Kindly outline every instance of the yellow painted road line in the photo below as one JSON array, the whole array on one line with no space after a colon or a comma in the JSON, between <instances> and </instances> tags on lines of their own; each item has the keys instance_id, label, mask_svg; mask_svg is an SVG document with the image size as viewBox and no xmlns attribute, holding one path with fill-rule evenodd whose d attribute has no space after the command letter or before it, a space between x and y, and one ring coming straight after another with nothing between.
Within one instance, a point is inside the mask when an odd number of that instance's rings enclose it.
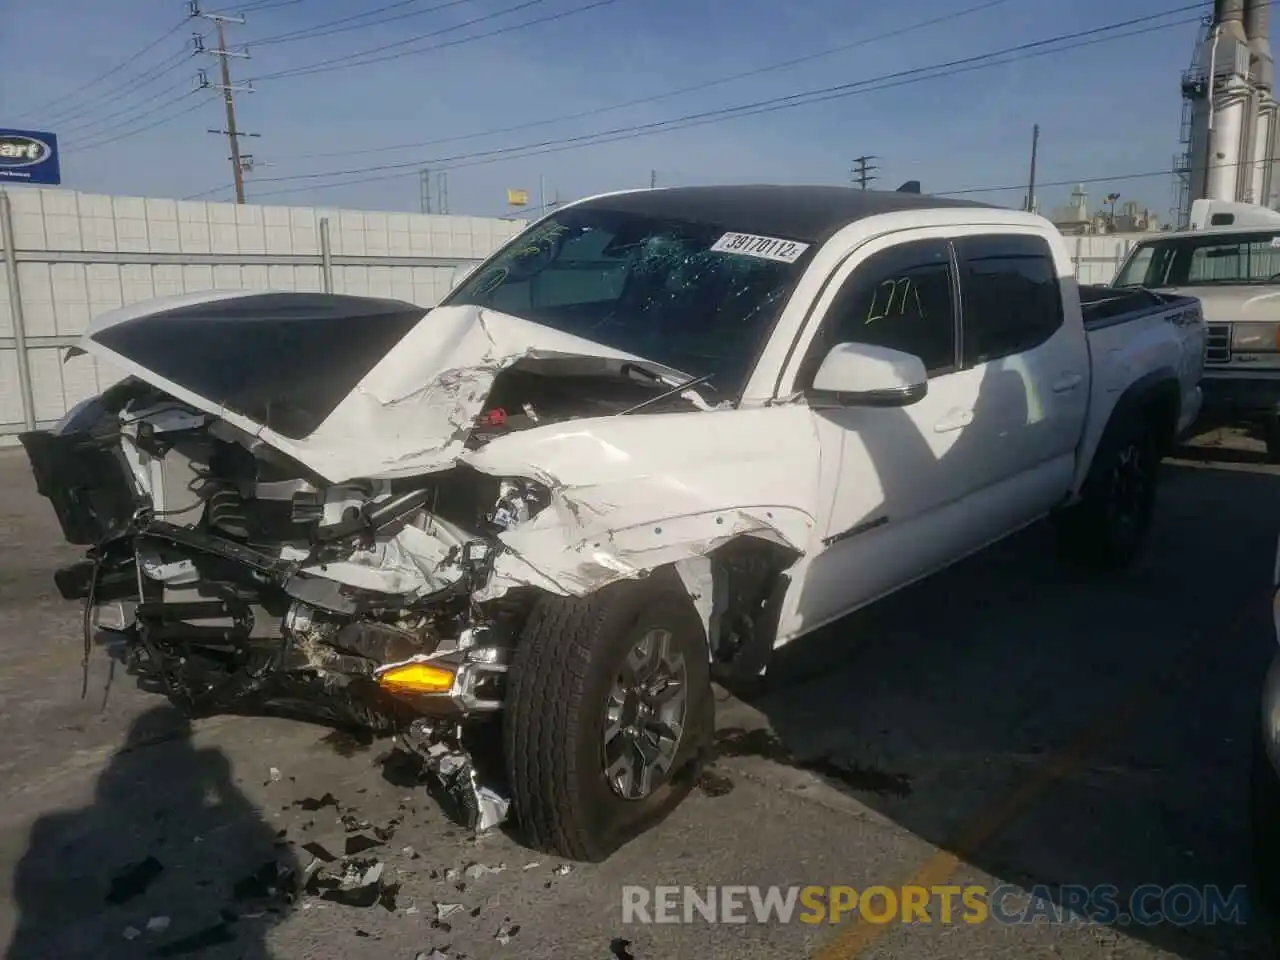
<instances>
[{"instance_id":1,"label":"yellow painted road line","mask_svg":"<svg viewBox=\"0 0 1280 960\"><path fill-rule=\"evenodd\" d=\"M1166 685L1179 679L1192 665L1208 636L1195 639L1167 670L1147 682L1137 684L1118 710L1100 718L1060 752L1052 756L1019 788L986 809L967 825L950 851L939 851L903 884L928 888L945 883L962 862L972 860L977 853L1028 809L1039 795L1060 780L1079 770L1090 755L1106 743L1114 741L1119 731L1148 699ZM855 917L813 955L813 960L852 960L887 933L895 924L869 923ZM1252 615L1258 614L1249 601L1222 632L1214 632L1211 639L1220 642L1237 634Z\"/></svg>"}]
</instances>

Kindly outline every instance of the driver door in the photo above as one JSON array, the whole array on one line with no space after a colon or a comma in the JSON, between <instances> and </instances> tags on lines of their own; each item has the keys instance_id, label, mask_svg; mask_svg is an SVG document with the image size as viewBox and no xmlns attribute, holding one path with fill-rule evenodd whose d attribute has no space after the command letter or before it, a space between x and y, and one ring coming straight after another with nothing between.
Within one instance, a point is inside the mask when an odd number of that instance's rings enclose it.
<instances>
[{"instance_id":1,"label":"driver door","mask_svg":"<svg viewBox=\"0 0 1280 960\"><path fill-rule=\"evenodd\" d=\"M815 409L813 414L823 456L838 462L830 501L818 524L822 538L799 603L802 630L834 619L924 575L980 544L987 524L965 512L984 482L983 423L977 415L984 372L960 368L957 266L949 241L915 231L870 241L837 272L815 310L816 329L798 367L793 389L806 391L831 346L843 342L867 343L908 352L921 358L928 374L928 392L922 400L907 406Z\"/></svg>"}]
</instances>

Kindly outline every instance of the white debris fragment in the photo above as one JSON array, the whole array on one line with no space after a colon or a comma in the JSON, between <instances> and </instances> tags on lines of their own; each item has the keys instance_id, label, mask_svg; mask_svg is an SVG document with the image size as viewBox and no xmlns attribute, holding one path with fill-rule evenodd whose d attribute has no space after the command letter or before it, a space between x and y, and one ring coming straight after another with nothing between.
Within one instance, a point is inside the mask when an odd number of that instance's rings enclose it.
<instances>
[{"instance_id":1,"label":"white debris fragment","mask_svg":"<svg viewBox=\"0 0 1280 960\"><path fill-rule=\"evenodd\" d=\"M468 880L477 880L486 875L495 875L505 871L507 868L505 863L501 863L495 867L479 863L474 863L465 868L464 874Z\"/></svg>"},{"instance_id":2,"label":"white debris fragment","mask_svg":"<svg viewBox=\"0 0 1280 960\"><path fill-rule=\"evenodd\" d=\"M168 916L157 916L149 919L146 925L147 930L153 932L161 932L165 930L169 927L171 921Z\"/></svg>"},{"instance_id":3,"label":"white debris fragment","mask_svg":"<svg viewBox=\"0 0 1280 960\"><path fill-rule=\"evenodd\" d=\"M510 943L519 930L519 925L503 924L499 929L495 935L495 939L499 941L504 946Z\"/></svg>"},{"instance_id":4,"label":"white debris fragment","mask_svg":"<svg viewBox=\"0 0 1280 960\"><path fill-rule=\"evenodd\" d=\"M555 868L553 872L558 876L567 876L572 870L572 866L567 864L561 864Z\"/></svg>"},{"instance_id":5,"label":"white debris fragment","mask_svg":"<svg viewBox=\"0 0 1280 960\"><path fill-rule=\"evenodd\" d=\"M437 921L443 921L456 913L465 909L464 904L452 903L440 903L438 902L434 904L436 912L436 917Z\"/></svg>"},{"instance_id":6,"label":"white debris fragment","mask_svg":"<svg viewBox=\"0 0 1280 960\"><path fill-rule=\"evenodd\" d=\"M269 767L269 779L273 782L278 782L282 777L281 771L275 767Z\"/></svg>"},{"instance_id":7,"label":"white debris fragment","mask_svg":"<svg viewBox=\"0 0 1280 960\"><path fill-rule=\"evenodd\" d=\"M419 912L419 908L416 906L410 906L405 909L404 913L407 915L414 915Z\"/></svg>"},{"instance_id":8,"label":"white debris fragment","mask_svg":"<svg viewBox=\"0 0 1280 960\"><path fill-rule=\"evenodd\" d=\"M510 801L487 787L483 787L475 791L480 810L480 814L476 829L477 834L485 833L505 821L510 807Z\"/></svg>"},{"instance_id":9,"label":"white debris fragment","mask_svg":"<svg viewBox=\"0 0 1280 960\"><path fill-rule=\"evenodd\" d=\"M542 861L533 861L524 865L523 870L528 870L536 868L541 866Z\"/></svg>"},{"instance_id":10,"label":"white debris fragment","mask_svg":"<svg viewBox=\"0 0 1280 960\"><path fill-rule=\"evenodd\" d=\"M434 947L430 952L420 952L416 955L415 960L450 960L450 955L443 950Z\"/></svg>"},{"instance_id":11,"label":"white debris fragment","mask_svg":"<svg viewBox=\"0 0 1280 960\"><path fill-rule=\"evenodd\" d=\"M461 877L461 872L456 868L446 868L444 875L445 882L455 882Z\"/></svg>"},{"instance_id":12,"label":"white debris fragment","mask_svg":"<svg viewBox=\"0 0 1280 960\"><path fill-rule=\"evenodd\" d=\"M128 926L121 932L124 939L131 941L135 939L141 935L141 931L132 926Z\"/></svg>"}]
</instances>

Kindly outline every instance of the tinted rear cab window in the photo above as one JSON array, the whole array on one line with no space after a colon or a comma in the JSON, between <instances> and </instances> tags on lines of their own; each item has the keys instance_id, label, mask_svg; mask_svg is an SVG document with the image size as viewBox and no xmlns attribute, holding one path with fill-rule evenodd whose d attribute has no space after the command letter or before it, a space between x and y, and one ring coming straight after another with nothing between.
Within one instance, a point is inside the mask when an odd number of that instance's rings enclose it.
<instances>
[{"instance_id":1,"label":"tinted rear cab window","mask_svg":"<svg viewBox=\"0 0 1280 960\"><path fill-rule=\"evenodd\" d=\"M1059 281L1051 249L1043 238L1008 234L959 238L955 243L961 275L963 363L968 367L1035 349L1048 340L1061 328L1064 318Z\"/></svg>"}]
</instances>

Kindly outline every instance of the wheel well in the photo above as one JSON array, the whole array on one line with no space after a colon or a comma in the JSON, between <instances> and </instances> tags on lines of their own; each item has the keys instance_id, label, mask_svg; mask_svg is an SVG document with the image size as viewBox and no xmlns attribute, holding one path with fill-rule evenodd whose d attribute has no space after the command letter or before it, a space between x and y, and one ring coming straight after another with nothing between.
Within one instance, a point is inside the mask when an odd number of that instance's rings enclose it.
<instances>
[{"instance_id":1,"label":"wheel well","mask_svg":"<svg viewBox=\"0 0 1280 960\"><path fill-rule=\"evenodd\" d=\"M785 572L802 554L776 542L745 534L718 547L707 556L711 566L716 615L709 630L708 640L714 673L720 677L757 676L767 663L775 641L781 605L787 583Z\"/></svg>"},{"instance_id":2,"label":"wheel well","mask_svg":"<svg viewBox=\"0 0 1280 960\"><path fill-rule=\"evenodd\" d=\"M1161 453L1166 455L1173 450L1178 440L1178 424L1180 416L1181 399L1178 381L1165 379L1146 391L1140 400L1139 415L1155 429Z\"/></svg>"}]
</instances>

